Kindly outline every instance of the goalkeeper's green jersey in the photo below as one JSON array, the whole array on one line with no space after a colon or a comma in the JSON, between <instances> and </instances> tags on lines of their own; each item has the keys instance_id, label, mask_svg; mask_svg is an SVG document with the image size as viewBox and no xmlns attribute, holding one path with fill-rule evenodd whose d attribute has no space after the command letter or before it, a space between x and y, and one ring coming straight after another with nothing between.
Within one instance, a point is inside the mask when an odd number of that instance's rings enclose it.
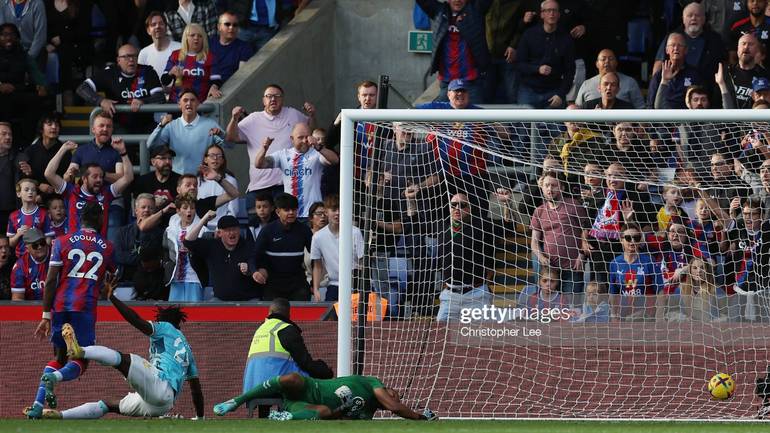
<instances>
[{"instance_id":1,"label":"goalkeeper's green jersey","mask_svg":"<svg viewBox=\"0 0 770 433\"><path fill-rule=\"evenodd\" d=\"M344 406L342 413L343 418L358 419L372 419L375 413L380 407L374 393L375 388L385 388L380 380L375 377L355 375L324 380L305 377L305 386L300 400L307 403L325 405L333 411Z\"/></svg>"}]
</instances>

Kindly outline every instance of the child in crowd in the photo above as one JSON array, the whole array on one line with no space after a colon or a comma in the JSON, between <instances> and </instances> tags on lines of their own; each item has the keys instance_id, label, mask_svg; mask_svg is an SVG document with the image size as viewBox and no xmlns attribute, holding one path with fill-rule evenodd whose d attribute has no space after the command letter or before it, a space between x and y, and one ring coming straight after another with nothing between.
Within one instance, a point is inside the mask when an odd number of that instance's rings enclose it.
<instances>
[{"instance_id":1,"label":"child in crowd","mask_svg":"<svg viewBox=\"0 0 770 433\"><path fill-rule=\"evenodd\" d=\"M250 227L254 238L256 240L259 233L263 227L277 218L273 201L273 198L271 194L266 192L258 193L255 200L256 219L254 220L257 222Z\"/></svg>"},{"instance_id":2,"label":"child in crowd","mask_svg":"<svg viewBox=\"0 0 770 433\"><path fill-rule=\"evenodd\" d=\"M526 286L519 295L518 300L518 307L523 308L543 310L544 309L559 309L564 308L567 304L559 291L559 274L558 270L547 266L541 266L537 286Z\"/></svg>"},{"instance_id":3,"label":"child in crowd","mask_svg":"<svg viewBox=\"0 0 770 433\"><path fill-rule=\"evenodd\" d=\"M50 219L46 210L38 206L37 202L38 198L38 182L32 179L24 178L17 182L16 187L16 195L20 199L22 204L21 208L11 213L8 222L7 236L11 247L15 247L17 257L21 257L26 250L22 237L31 228L37 228L43 232L46 237L53 237L54 233L51 229Z\"/></svg>"},{"instance_id":4,"label":"child in crowd","mask_svg":"<svg viewBox=\"0 0 770 433\"><path fill-rule=\"evenodd\" d=\"M698 199L695 210L696 218L690 223L695 242L694 255L710 261L714 264L721 263L722 254L727 250L729 243L724 228L724 223L715 216L704 199Z\"/></svg>"},{"instance_id":5,"label":"child in crowd","mask_svg":"<svg viewBox=\"0 0 770 433\"><path fill-rule=\"evenodd\" d=\"M600 300L599 289L599 284L595 281L591 281L585 286L584 301L581 309L575 310L575 314L571 317L570 321L578 323L605 323L610 321L610 307L605 298Z\"/></svg>"},{"instance_id":6,"label":"child in crowd","mask_svg":"<svg viewBox=\"0 0 770 433\"><path fill-rule=\"evenodd\" d=\"M170 282L169 302L199 302L203 300L203 288L200 280L192 266L189 252L183 242L188 230L198 219L195 210L196 198L190 194L177 196L175 203L177 214L172 216L166 229L165 238L171 260L176 264Z\"/></svg>"},{"instance_id":7,"label":"child in crowd","mask_svg":"<svg viewBox=\"0 0 770 433\"><path fill-rule=\"evenodd\" d=\"M59 194L52 194L48 199L47 204L48 214L51 224L51 229L54 234L54 238L64 235L67 229L67 213L64 200Z\"/></svg>"}]
</instances>

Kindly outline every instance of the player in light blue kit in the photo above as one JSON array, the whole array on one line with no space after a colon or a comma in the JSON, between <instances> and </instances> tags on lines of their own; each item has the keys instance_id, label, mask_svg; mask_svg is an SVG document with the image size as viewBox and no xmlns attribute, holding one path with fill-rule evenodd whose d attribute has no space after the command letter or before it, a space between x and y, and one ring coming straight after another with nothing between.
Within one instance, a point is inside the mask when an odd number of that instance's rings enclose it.
<instances>
[{"instance_id":1,"label":"player in light blue kit","mask_svg":"<svg viewBox=\"0 0 770 433\"><path fill-rule=\"evenodd\" d=\"M154 417L166 415L172 408L181 390L184 381L189 381L197 418L202 418L204 414L204 401L194 357L187 341L179 328L187 317L178 306L163 308L159 307L155 321L145 321L134 311L114 296L113 291L116 282L112 279L104 284L110 300L125 320L150 338L150 361L134 354L127 354L102 346L79 346L77 339L71 327L65 323L61 333L67 345L68 355L73 359L89 359L113 367L122 373L134 391L120 400L103 400L87 403L71 409L61 411L53 410L44 410L43 418L84 419L92 419L99 418L110 412L136 417Z\"/></svg>"}]
</instances>

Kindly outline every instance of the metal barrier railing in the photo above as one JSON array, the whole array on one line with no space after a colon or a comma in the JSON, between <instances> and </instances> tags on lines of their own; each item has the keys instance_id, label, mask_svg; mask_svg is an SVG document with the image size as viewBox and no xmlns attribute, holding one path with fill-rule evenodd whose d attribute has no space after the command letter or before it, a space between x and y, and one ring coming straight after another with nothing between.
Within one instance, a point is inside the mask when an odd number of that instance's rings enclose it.
<instances>
[{"instance_id":1,"label":"metal barrier railing","mask_svg":"<svg viewBox=\"0 0 770 433\"><path fill-rule=\"evenodd\" d=\"M148 125L149 131L145 134L120 134L127 145L139 144L139 164L134 167L135 172L139 174L145 174L149 172L150 164L149 151L147 147L146 142L155 125ZM177 104L143 104L137 112L142 113L164 113L177 114L182 111ZM221 110L220 104L208 103L200 105L197 110L199 114L212 114L218 118ZM89 142L94 137L85 134L71 134L58 137L63 141L73 141L79 143ZM130 105L120 104L115 106L116 113L133 113ZM99 107L95 107L91 112L89 116L89 128L93 123L93 118L103 110Z\"/></svg>"}]
</instances>

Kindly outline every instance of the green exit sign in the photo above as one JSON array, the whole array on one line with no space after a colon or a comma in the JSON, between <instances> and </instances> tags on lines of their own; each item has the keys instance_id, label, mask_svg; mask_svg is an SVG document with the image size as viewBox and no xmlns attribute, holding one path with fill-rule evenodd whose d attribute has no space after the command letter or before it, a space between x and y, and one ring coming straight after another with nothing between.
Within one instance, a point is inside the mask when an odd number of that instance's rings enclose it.
<instances>
[{"instance_id":1,"label":"green exit sign","mask_svg":"<svg viewBox=\"0 0 770 433\"><path fill-rule=\"evenodd\" d=\"M408 52L423 53L431 53L433 44L432 35L432 31L411 30L409 33L409 37Z\"/></svg>"}]
</instances>

